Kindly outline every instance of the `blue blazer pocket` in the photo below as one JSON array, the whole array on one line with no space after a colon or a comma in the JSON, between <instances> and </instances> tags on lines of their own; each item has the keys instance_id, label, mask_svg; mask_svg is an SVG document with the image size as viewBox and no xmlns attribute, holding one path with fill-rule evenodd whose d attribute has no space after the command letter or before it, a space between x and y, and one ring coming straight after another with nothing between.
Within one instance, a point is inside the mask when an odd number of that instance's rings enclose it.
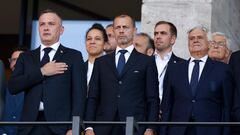
<instances>
[{"instance_id":1,"label":"blue blazer pocket","mask_svg":"<svg viewBox=\"0 0 240 135\"><path fill-rule=\"evenodd\" d=\"M211 81L210 84L210 89L212 92L216 92L219 88L219 84L215 81Z\"/></svg>"}]
</instances>

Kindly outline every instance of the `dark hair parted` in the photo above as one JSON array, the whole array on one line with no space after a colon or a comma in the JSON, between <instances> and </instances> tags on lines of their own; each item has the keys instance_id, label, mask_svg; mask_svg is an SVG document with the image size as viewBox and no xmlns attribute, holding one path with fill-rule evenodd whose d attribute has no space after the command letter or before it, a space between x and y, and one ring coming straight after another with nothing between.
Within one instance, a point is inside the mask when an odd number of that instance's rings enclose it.
<instances>
[{"instance_id":1,"label":"dark hair parted","mask_svg":"<svg viewBox=\"0 0 240 135\"><path fill-rule=\"evenodd\" d=\"M177 30L176 26L172 23L167 21L161 21L157 22L154 28L155 28L159 25L165 24L170 26L170 30L171 34L177 37Z\"/></svg>"},{"instance_id":2,"label":"dark hair parted","mask_svg":"<svg viewBox=\"0 0 240 135\"><path fill-rule=\"evenodd\" d=\"M104 28L101 24L97 23L95 23L91 26L92 27L87 30L85 38L87 38L88 33L92 30L95 29L100 31L101 32L104 39L104 42L108 42L108 37Z\"/></svg>"}]
</instances>

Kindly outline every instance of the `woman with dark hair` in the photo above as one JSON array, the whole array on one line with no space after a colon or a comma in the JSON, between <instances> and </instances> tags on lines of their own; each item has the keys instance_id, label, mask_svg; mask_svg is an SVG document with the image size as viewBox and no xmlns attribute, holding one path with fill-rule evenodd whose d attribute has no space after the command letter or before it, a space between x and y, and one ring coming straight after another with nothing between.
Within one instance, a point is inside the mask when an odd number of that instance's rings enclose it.
<instances>
[{"instance_id":1,"label":"woman with dark hair","mask_svg":"<svg viewBox=\"0 0 240 135\"><path fill-rule=\"evenodd\" d=\"M86 49L88 53L88 59L85 63L87 68L87 83L88 85L91 77L91 76L95 59L103 55L104 51L103 49L105 44L106 42L107 44L108 38L106 32L104 28L101 24L95 23L95 25L94 23L90 29L86 32Z\"/></svg>"}]
</instances>

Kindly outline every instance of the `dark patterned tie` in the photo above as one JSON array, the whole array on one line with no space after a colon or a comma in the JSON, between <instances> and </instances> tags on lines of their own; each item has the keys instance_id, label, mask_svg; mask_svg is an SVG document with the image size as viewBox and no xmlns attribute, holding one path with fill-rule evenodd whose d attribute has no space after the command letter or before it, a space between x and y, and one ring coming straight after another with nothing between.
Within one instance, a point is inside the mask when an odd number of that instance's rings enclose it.
<instances>
[{"instance_id":1,"label":"dark patterned tie","mask_svg":"<svg viewBox=\"0 0 240 135\"><path fill-rule=\"evenodd\" d=\"M42 66L43 66L50 61L49 52L53 49L51 47L47 47L43 49L44 53L44 55L40 63L42 68ZM43 91L42 89L41 100L43 103Z\"/></svg>"},{"instance_id":2,"label":"dark patterned tie","mask_svg":"<svg viewBox=\"0 0 240 135\"><path fill-rule=\"evenodd\" d=\"M119 50L120 54L117 66L117 69L120 76L121 74L125 64L125 58L124 54L128 51L126 50Z\"/></svg>"},{"instance_id":3,"label":"dark patterned tie","mask_svg":"<svg viewBox=\"0 0 240 135\"><path fill-rule=\"evenodd\" d=\"M50 61L50 58L48 54L49 54L49 52L53 49L50 47L45 48L43 49L44 53L44 55L42 59L40 65L41 63L41 68L43 66Z\"/></svg>"},{"instance_id":4,"label":"dark patterned tie","mask_svg":"<svg viewBox=\"0 0 240 135\"><path fill-rule=\"evenodd\" d=\"M190 87L191 85L192 94L195 96L198 83L199 73L199 62L201 62L201 60L193 60L193 61L195 64L193 68L192 74L191 76Z\"/></svg>"}]
</instances>

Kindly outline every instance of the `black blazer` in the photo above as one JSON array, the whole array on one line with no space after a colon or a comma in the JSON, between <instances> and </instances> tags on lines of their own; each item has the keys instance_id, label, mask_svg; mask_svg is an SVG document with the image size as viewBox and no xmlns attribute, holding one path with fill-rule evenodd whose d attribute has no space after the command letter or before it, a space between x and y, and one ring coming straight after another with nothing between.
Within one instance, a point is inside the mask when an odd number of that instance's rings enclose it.
<instances>
[{"instance_id":1,"label":"black blazer","mask_svg":"<svg viewBox=\"0 0 240 135\"><path fill-rule=\"evenodd\" d=\"M158 119L159 97L158 90L157 69L154 60L150 57L142 54L138 52L134 49L131 54L124 68L121 76L119 76L116 68L115 61L115 52L106 55L96 59L94 65L92 77L90 83L88 99L86 113L86 119L91 121L95 120L100 121L111 121L115 120L117 113L120 121L125 121L127 116L134 116L137 121L157 121ZM97 135L105 135L112 129L107 127L94 127L94 130Z\"/></svg>"},{"instance_id":2,"label":"black blazer","mask_svg":"<svg viewBox=\"0 0 240 135\"><path fill-rule=\"evenodd\" d=\"M83 117L85 101L86 97L86 72L82 56L80 52L60 45L53 59L59 62L64 62L68 65L68 69L65 73L52 76L48 77L42 76L40 69L40 47L32 51L29 51L21 54L17 62L16 67L13 73L10 78L9 83L9 89L12 94L16 94L23 91L25 92L25 98L21 121L35 121L37 118L39 108L39 104L41 99L41 95L43 95L44 109L45 116L47 121L67 121L72 120L72 115L79 115ZM58 127L50 126L50 128L54 133L59 134L66 134L67 126ZM19 134L24 135L28 133L33 127L19 127Z\"/></svg>"},{"instance_id":3,"label":"black blazer","mask_svg":"<svg viewBox=\"0 0 240 135\"><path fill-rule=\"evenodd\" d=\"M240 120L240 82L239 84L240 76L240 51L239 51L232 53L232 54L230 58L229 64L231 67L233 73L234 79L235 88L234 95L233 107L232 114L232 121L237 122L239 122ZM232 130L232 135L239 135L240 131L239 126L235 127L236 126L232 127L233 131Z\"/></svg>"}]
</instances>

